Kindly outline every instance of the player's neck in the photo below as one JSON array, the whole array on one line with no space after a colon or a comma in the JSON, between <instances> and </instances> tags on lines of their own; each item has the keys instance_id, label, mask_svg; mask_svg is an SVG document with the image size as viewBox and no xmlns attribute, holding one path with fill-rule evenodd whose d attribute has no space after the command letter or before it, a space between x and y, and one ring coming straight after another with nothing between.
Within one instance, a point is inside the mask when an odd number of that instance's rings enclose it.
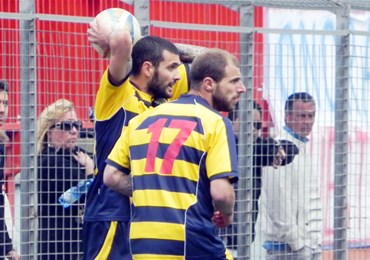
<instances>
[{"instance_id":1,"label":"player's neck","mask_svg":"<svg viewBox=\"0 0 370 260\"><path fill-rule=\"evenodd\" d=\"M212 95L210 95L210 93L202 91L203 90L198 90L192 89L190 90L189 90L188 94L195 95L199 96L206 100L211 106L213 106L212 99Z\"/></svg>"},{"instance_id":2,"label":"player's neck","mask_svg":"<svg viewBox=\"0 0 370 260\"><path fill-rule=\"evenodd\" d=\"M145 79L140 76L130 76L130 81L136 88L145 93L150 94L148 91L148 87L147 83L148 83L146 79Z\"/></svg>"}]
</instances>

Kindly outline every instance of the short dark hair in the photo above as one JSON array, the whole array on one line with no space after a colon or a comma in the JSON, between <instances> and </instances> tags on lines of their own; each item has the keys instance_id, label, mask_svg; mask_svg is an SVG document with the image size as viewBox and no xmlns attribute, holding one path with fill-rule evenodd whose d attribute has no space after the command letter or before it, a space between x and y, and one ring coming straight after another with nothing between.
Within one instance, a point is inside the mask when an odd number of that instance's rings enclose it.
<instances>
[{"instance_id":1,"label":"short dark hair","mask_svg":"<svg viewBox=\"0 0 370 260\"><path fill-rule=\"evenodd\" d=\"M233 55L226 51L219 49L213 48L215 49L209 49L204 51L197 56L192 63L190 72L191 88L198 88L205 77L209 77L213 79L217 83L221 81L225 76L225 67L231 63L233 63L239 67L239 63Z\"/></svg>"},{"instance_id":2,"label":"short dark hair","mask_svg":"<svg viewBox=\"0 0 370 260\"><path fill-rule=\"evenodd\" d=\"M179 55L179 51L177 47L171 42L163 38L155 36L146 36L137 41L133 47L132 52L132 67L131 74L135 76L139 74L142 66L145 61L148 61L152 63L154 67L158 67L159 63L163 60L163 51L166 50L174 54Z\"/></svg>"},{"instance_id":3,"label":"short dark hair","mask_svg":"<svg viewBox=\"0 0 370 260\"><path fill-rule=\"evenodd\" d=\"M7 81L3 80L0 80L0 91L3 91L8 92L8 85Z\"/></svg>"},{"instance_id":4,"label":"short dark hair","mask_svg":"<svg viewBox=\"0 0 370 260\"><path fill-rule=\"evenodd\" d=\"M291 94L287 99L285 105L285 112L289 112L292 111L294 102L297 101L307 102L311 102L315 103L315 102L312 96L306 92L298 92Z\"/></svg>"}]
</instances>

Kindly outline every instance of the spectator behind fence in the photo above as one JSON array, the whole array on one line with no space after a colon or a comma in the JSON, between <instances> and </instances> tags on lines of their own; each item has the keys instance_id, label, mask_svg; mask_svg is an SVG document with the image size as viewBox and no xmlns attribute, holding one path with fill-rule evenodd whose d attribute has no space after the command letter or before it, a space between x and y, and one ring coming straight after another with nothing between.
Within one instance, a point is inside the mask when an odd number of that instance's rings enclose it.
<instances>
[{"instance_id":1,"label":"spectator behind fence","mask_svg":"<svg viewBox=\"0 0 370 260\"><path fill-rule=\"evenodd\" d=\"M93 174L94 164L88 152L77 146L77 142L79 135L79 131L82 125L76 114L73 103L65 99L60 99L53 103L43 110L38 121L37 147L38 155L38 220L39 227L38 238L38 251L39 255L38 259L79 259L82 255L81 237L82 229L82 207L84 203L83 198L75 204L65 208L58 202L58 198L67 190L72 186L76 186L78 182Z\"/></svg>"},{"instance_id":2,"label":"spectator behind fence","mask_svg":"<svg viewBox=\"0 0 370 260\"><path fill-rule=\"evenodd\" d=\"M260 196L262 184L261 176L262 174L262 167L267 166L271 166L275 167L283 166L292 162L295 156L299 151L295 144L287 140L276 140L270 137L261 137L260 132L262 128L262 107L255 101L253 101L252 119L253 125L253 164L252 195L252 209L251 242L253 242L255 237L255 225L257 218L259 209L258 208L258 201ZM238 233L236 224L234 224L228 228L226 238L228 247L236 250L237 242L237 233ZM230 119L233 120L233 126L237 141L240 130L240 122L236 110L229 114Z\"/></svg>"},{"instance_id":3,"label":"spectator behind fence","mask_svg":"<svg viewBox=\"0 0 370 260\"><path fill-rule=\"evenodd\" d=\"M254 101L252 114L253 120L253 136L254 140L253 151L253 163L252 204L252 243L254 240L256 231L255 230L255 225L257 218L259 209L258 206L258 201L261 193L262 181L262 167L267 166L272 166L275 168L286 165L291 163L295 157L299 152L298 147L293 142L286 140L279 140L279 138L274 139L270 137L264 138L259 135L262 128L262 109L258 103Z\"/></svg>"},{"instance_id":4,"label":"spectator behind fence","mask_svg":"<svg viewBox=\"0 0 370 260\"><path fill-rule=\"evenodd\" d=\"M0 259L12 259L16 260L20 258L19 254L15 251L12 244L12 240L9 235L8 229L5 222L5 211L4 206L6 197L4 183L5 177L4 173L5 155L5 143L9 140L4 130L0 130L0 192L0 255ZM7 118L8 114L8 85L6 81L0 79L0 127L4 124Z\"/></svg>"},{"instance_id":5,"label":"spectator behind fence","mask_svg":"<svg viewBox=\"0 0 370 260\"><path fill-rule=\"evenodd\" d=\"M113 189L128 195L131 190L130 182L132 174L132 190L133 212L130 230L130 243L133 259L233 259L225 248L222 239L216 235L216 227L226 227L232 222L235 195L232 185L238 178L236 148L231 121L215 111L229 111L233 109L246 89L241 80L239 64L236 58L228 52L216 49L210 49L204 51L193 60L191 72L191 88L189 93L172 102L163 104L132 119L109 156L104 174L104 182Z\"/></svg>"},{"instance_id":6,"label":"spectator behind fence","mask_svg":"<svg viewBox=\"0 0 370 260\"><path fill-rule=\"evenodd\" d=\"M312 260L320 259L321 253L321 204L319 194L319 176L317 171L312 164L312 159L306 150L306 146L309 139L307 138L311 132L315 120L316 108L314 99L308 93L302 92L298 92L289 96L285 104L285 125L277 138L292 141L299 149L299 153L294 159L292 163L284 167L275 168L271 167L264 168L262 176L262 189L260 201L260 206L259 221L261 221L262 238L264 238L263 246L266 250L267 255L267 259L272 260Z\"/></svg>"}]
</instances>

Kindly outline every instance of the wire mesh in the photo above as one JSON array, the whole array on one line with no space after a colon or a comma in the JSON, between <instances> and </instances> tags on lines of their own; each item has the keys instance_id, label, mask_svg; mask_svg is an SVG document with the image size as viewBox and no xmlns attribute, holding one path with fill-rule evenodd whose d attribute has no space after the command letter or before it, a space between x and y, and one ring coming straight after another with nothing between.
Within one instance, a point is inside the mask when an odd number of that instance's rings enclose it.
<instances>
[{"instance_id":1,"label":"wire mesh","mask_svg":"<svg viewBox=\"0 0 370 260\"><path fill-rule=\"evenodd\" d=\"M240 165L240 181L235 189L238 194L234 224L227 230L220 230L220 236L237 259L264 259L263 218L256 225L255 243L251 243L252 214L260 211L252 208L253 199L252 193L259 190L253 183L253 168L251 164L253 140L252 98L263 108L261 136L279 137L285 122L284 103L289 94L300 91L310 92L316 101L316 115L314 127L307 145L307 152L313 161L310 166L319 176L317 185L322 204L322 259L334 259L342 249L346 259L369 259L369 178L366 172L369 165L369 71L368 55L370 50L369 42L370 2L363 0L302 0L210 1L169 1L151 0L136 6L134 1L56 1L29 1L30 5L35 4L35 12L25 10L12 0L0 0L0 52L1 79L5 79L10 86L9 99L9 114L7 122L3 127L10 140L6 144L5 189L7 196L5 219L15 248L26 259L52 259L51 255L38 253L40 217L37 198L39 178L27 176L36 168L37 147L36 133L38 129L36 122L44 108L58 99L67 99L74 102L77 116L83 123L78 140L78 146L92 153L94 148L93 109L101 75L108 63L108 59L102 59L88 43L86 33L89 21L100 11L112 6L124 8L149 21L148 33L170 39L174 42L207 47L216 47L228 50L241 59L241 70L253 74L244 77L245 83L254 91L242 101L239 122L243 137L239 143L239 161L249 165ZM81 221L80 216L63 213L45 220L47 224L57 217L65 224L72 219ZM339 17L335 14L344 8L351 8L349 17ZM340 19L348 19L348 28L337 29ZM62 190L66 190L76 179L64 179ZM345 225L340 228L335 224L342 216L335 212L343 212ZM336 248L338 237L346 242L342 248ZM76 243L82 239L75 240L65 237L61 242ZM244 6L252 6L254 14L244 12ZM339 40L349 36L349 45L345 46ZM28 28L22 27L21 21L31 22ZM343 188L336 180L339 176L344 183ZM49 238L49 250L56 241ZM56 199L49 205L59 207ZM342 194L334 193L337 188L342 188ZM337 206L336 199L343 199L343 203ZM310 181L307 173L302 173L306 180ZM349 74L338 75L338 71L344 71ZM50 181L61 181L51 177ZM338 54L338 49L345 51ZM250 192L239 187L246 187ZM247 41L251 35L252 42Z\"/></svg>"}]
</instances>

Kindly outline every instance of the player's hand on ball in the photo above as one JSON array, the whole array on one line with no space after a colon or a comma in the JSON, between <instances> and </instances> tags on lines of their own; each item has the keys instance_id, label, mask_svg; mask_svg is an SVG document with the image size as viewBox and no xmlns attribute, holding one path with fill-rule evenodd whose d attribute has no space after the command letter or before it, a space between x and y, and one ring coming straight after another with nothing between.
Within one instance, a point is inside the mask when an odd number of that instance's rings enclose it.
<instances>
[{"instance_id":1,"label":"player's hand on ball","mask_svg":"<svg viewBox=\"0 0 370 260\"><path fill-rule=\"evenodd\" d=\"M129 11L119 8L109 8L104 10L95 16L87 32L89 41L98 53L103 57L109 58L114 53L120 55L121 48L125 49L124 55L130 54L132 47L141 37L141 28L136 18Z\"/></svg>"},{"instance_id":2,"label":"player's hand on ball","mask_svg":"<svg viewBox=\"0 0 370 260\"><path fill-rule=\"evenodd\" d=\"M223 214L219 211L215 211L212 217L212 221L217 227L221 228L225 228L230 225L232 221L233 215L227 215Z\"/></svg>"},{"instance_id":3,"label":"player's hand on ball","mask_svg":"<svg viewBox=\"0 0 370 260\"><path fill-rule=\"evenodd\" d=\"M120 57L129 56L131 55L132 45L132 43L129 32L118 27L116 27L111 33L109 36L109 47L110 53L108 53L108 57L110 55L118 54L116 53L121 53Z\"/></svg>"},{"instance_id":4,"label":"player's hand on ball","mask_svg":"<svg viewBox=\"0 0 370 260\"><path fill-rule=\"evenodd\" d=\"M101 50L101 54L103 58L108 57L110 52L109 39L104 33L103 31L99 30L98 25L99 27L99 25L93 22L89 24L91 25L87 31L88 36L88 40L91 44L99 46Z\"/></svg>"}]
</instances>

